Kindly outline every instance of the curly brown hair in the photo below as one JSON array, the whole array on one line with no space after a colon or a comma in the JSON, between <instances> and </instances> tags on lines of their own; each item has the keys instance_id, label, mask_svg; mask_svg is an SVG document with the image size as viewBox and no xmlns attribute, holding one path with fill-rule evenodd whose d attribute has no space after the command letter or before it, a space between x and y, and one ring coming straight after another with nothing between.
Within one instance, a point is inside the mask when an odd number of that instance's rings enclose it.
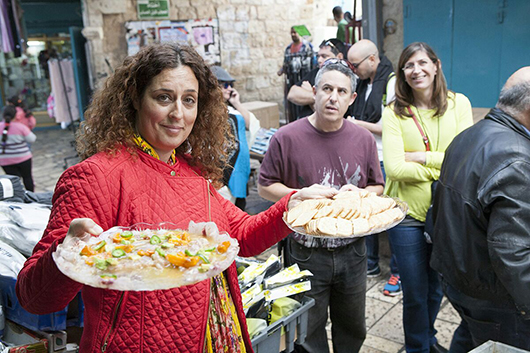
<instances>
[{"instance_id":1,"label":"curly brown hair","mask_svg":"<svg viewBox=\"0 0 530 353\"><path fill-rule=\"evenodd\" d=\"M123 144L133 156L138 152L133 138L137 113L134 107L134 102L140 102L152 79L164 70L187 66L193 71L199 83L198 106L197 118L187 141L175 149L179 155L189 155L188 162L200 169L204 177L217 184L222 178L222 169L227 161L225 151L229 129L227 109L216 78L200 55L192 47L176 44L154 44L142 48L136 55L127 57L121 66L116 69L114 74L106 80L104 86L94 94L93 99L85 114L85 120L77 134L77 150L81 159L85 159L99 152L106 152L113 155Z\"/></svg>"},{"instance_id":2,"label":"curly brown hair","mask_svg":"<svg viewBox=\"0 0 530 353\"><path fill-rule=\"evenodd\" d=\"M423 42L415 42L408 45L401 54L398 63L398 68L396 78L396 83L394 107L394 111L397 116L406 117L411 117L410 113L405 109L410 105L414 105L414 98L412 89L406 81L405 74L402 69L410 58L419 51L425 52L430 59L437 67L437 74L434 81L433 93L431 99L431 104L436 110L434 116L442 116L447 109L448 89L439 58L431 47L427 44Z\"/></svg>"}]
</instances>

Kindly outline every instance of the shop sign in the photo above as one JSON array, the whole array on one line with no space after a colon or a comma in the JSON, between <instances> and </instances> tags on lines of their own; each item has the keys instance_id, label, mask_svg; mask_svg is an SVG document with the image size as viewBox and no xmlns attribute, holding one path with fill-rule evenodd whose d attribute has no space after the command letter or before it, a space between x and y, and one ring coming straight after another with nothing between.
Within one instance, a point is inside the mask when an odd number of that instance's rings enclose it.
<instances>
[{"instance_id":1,"label":"shop sign","mask_svg":"<svg viewBox=\"0 0 530 353\"><path fill-rule=\"evenodd\" d=\"M169 18L169 0L137 0L138 19L148 19L165 18Z\"/></svg>"}]
</instances>

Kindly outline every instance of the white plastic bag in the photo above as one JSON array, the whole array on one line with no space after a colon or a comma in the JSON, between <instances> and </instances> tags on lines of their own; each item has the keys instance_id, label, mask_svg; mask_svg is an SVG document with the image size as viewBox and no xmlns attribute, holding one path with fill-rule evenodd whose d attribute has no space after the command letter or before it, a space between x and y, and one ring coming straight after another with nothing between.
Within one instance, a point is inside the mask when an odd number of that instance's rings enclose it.
<instances>
[{"instance_id":1,"label":"white plastic bag","mask_svg":"<svg viewBox=\"0 0 530 353\"><path fill-rule=\"evenodd\" d=\"M51 213L50 206L42 205L34 203L28 204L22 203L0 202L0 212L4 213L10 220L19 226L28 229L43 230L47 224Z\"/></svg>"},{"instance_id":2,"label":"white plastic bag","mask_svg":"<svg viewBox=\"0 0 530 353\"><path fill-rule=\"evenodd\" d=\"M26 258L16 250L0 240L0 276L6 277L10 277L16 279L26 260Z\"/></svg>"}]
</instances>

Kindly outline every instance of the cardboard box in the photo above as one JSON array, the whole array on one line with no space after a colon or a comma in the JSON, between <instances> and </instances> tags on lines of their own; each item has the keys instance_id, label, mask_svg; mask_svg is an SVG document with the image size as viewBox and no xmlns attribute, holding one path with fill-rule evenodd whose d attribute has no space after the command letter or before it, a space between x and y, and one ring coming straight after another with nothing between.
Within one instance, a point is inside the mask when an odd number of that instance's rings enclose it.
<instances>
[{"instance_id":1,"label":"cardboard box","mask_svg":"<svg viewBox=\"0 0 530 353\"><path fill-rule=\"evenodd\" d=\"M260 122L261 127L266 129L273 128L279 128L279 108L277 103L271 102L254 101L242 103L244 107L254 114Z\"/></svg>"}]
</instances>

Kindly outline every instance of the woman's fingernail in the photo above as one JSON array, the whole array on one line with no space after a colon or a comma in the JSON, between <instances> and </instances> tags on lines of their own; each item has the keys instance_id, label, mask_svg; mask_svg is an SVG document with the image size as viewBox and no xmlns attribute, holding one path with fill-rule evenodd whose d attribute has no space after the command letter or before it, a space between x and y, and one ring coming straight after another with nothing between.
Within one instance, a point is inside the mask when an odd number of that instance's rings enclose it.
<instances>
[{"instance_id":1,"label":"woman's fingernail","mask_svg":"<svg viewBox=\"0 0 530 353\"><path fill-rule=\"evenodd\" d=\"M103 232L103 230L101 226L97 225L96 225L92 227L93 232L99 234Z\"/></svg>"}]
</instances>

